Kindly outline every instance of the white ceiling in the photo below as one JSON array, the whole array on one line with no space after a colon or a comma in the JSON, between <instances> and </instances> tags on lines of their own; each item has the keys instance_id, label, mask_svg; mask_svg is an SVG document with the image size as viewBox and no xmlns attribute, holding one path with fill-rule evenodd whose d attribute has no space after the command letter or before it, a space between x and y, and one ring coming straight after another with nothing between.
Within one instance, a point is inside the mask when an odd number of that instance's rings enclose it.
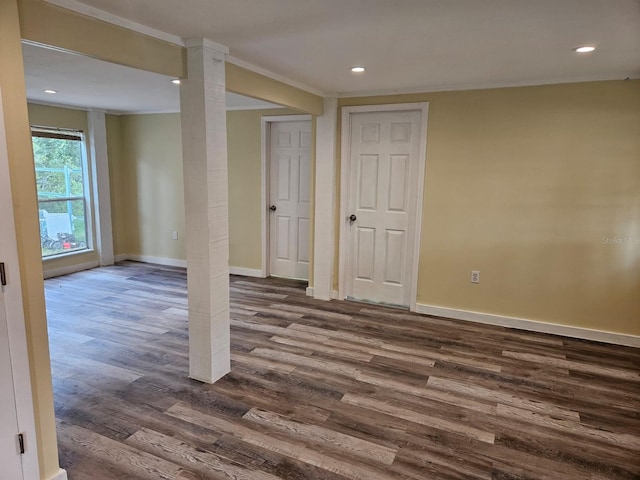
<instances>
[{"instance_id":1,"label":"white ceiling","mask_svg":"<svg viewBox=\"0 0 640 480\"><path fill-rule=\"evenodd\" d=\"M180 38L203 37L228 46L233 57L321 93L344 95L461 89L640 77L640 0L182 0L46 0L115 23L136 27L180 43ZM75 63L74 78L63 78L67 70L41 57L35 66L36 53L27 50L26 68L31 96L49 80L66 80L71 88L45 87L74 91L68 97L83 96L85 104L89 97L103 98L103 108L126 111L172 110L166 102L177 94L164 83L165 77L133 71L126 77L139 91L119 103L105 88L122 78L122 67L106 64L100 71L95 61L82 56L59 61L65 63ZM594 45L598 49L590 54L577 55L572 48L585 44ZM353 75L348 68L357 64L367 66L365 74ZM93 62L91 67L81 68L80 61ZM78 83L85 85L81 93Z\"/></svg>"}]
</instances>

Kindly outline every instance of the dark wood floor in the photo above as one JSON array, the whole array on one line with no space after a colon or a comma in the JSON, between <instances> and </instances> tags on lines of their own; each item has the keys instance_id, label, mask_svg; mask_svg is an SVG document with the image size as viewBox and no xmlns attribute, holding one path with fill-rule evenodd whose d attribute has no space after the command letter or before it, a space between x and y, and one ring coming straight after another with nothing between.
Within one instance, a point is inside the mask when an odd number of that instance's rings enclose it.
<instances>
[{"instance_id":1,"label":"dark wood floor","mask_svg":"<svg viewBox=\"0 0 640 480\"><path fill-rule=\"evenodd\" d=\"M232 277L232 372L213 386L187 379L186 271L131 262L45 281L46 289L61 467L67 469L70 480L203 479L251 480L506 479L640 479L640 350L424 316L374 306L337 301L319 302L306 297L300 282Z\"/></svg>"}]
</instances>

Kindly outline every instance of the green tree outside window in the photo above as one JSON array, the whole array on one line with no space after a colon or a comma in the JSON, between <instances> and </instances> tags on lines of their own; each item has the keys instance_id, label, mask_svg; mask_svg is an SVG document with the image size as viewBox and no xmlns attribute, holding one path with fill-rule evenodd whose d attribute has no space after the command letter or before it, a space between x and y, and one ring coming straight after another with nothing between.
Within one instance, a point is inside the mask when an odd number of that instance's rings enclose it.
<instances>
[{"instance_id":1,"label":"green tree outside window","mask_svg":"<svg viewBox=\"0 0 640 480\"><path fill-rule=\"evenodd\" d=\"M84 182L83 141L81 132L72 133L34 129L32 135L37 190L38 194L42 252L43 257L62 254L87 249L86 214L86 204Z\"/></svg>"}]
</instances>

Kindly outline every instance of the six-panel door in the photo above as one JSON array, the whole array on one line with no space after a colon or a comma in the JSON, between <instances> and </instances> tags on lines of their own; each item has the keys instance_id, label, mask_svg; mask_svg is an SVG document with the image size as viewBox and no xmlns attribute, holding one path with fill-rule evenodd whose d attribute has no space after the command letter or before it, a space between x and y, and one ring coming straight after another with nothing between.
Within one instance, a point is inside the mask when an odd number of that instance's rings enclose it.
<instances>
[{"instance_id":1,"label":"six-panel door","mask_svg":"<svg viewBox=\"0 0 640 480\"><path fill-rule=\"evenodd\" d=\"M418 177L421 111L357 112L351 115L351 139L349 164L349 203L348 214L357 217L354 221L349 220L350 249L347 253L347 294L352 298L396 305L409 306L410 280L415 228L414 222L417 196Z\"/></svg>"},{"instance_id":2,"label":"six-panel door","mask_svg":"<svg viewBox=\"0 0 640 480\"><path fill-rule=\"evenodd\" d=\"M270 249L270 275L308 280L309 270L310 186L311 121L294 121L292 122L271 122L270 147L270 235L269 239Z\"/></svg>"}]
</instances>

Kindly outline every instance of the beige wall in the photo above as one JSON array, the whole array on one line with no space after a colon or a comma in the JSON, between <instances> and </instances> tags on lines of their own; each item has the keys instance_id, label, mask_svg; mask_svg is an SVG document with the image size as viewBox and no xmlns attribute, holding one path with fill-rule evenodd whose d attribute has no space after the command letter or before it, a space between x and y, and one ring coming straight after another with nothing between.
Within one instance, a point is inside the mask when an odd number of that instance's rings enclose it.
<instances>
[{"instance_id":1,"label":"beige wall","mask_svg":"<svg viewBox=\"0 0 640 480\"><path fill-rule=\"evenodd\" d=\"M38 459L42 478L50 478L58 472L58 457L49 353L44 295L35 176L27 107L17 5L16 0L2 0L0 4L0 84L3 97L2 113L5 123L15 222L15 230L17 239L25 322L37 436Z\"/></svg>"},{"instance_id":2,"label":"beige wall","mask_svg":"<svg viewBox=\"0 0 640 480\"><path fill-rule=\"evenodd\" d=\"M262 233L261 199L262 195L261 178L261 118L260 111L249 110L227 112L227 137L229 188L229 260L230 266L261 270L262 257L261 246Z\"/></svg>"},{"instance_id":3,"label":"beige wall","mask_svg":"<svg viewBox=\"0 0 640 480\"><path fill-rule=\"evenodd\" d=\"M86 111L77 109L58 107L28 103L29 121L32 126L39 126L63 128L80 130L87 134L88 130L87 116Z\"/></svg>"},{"instance_id":4,"label":"beige wall","mask_svg":"<svg viewBox=\"0 0 640 480\"><path fill-rule=\"evenodd\" d=\"M145 115L107 116L107 135L112 191L112 214L116 254L130 254L181 260L185 260L184 227L184 212L180 126L179 114L155 114ZM232 111L227 112L229 178L230 266L261 270L261 116L297 113L286 109ZM170 238L173 230L180 232L178 242Z\"/></svg>"},{"instance_id":5,"label":"beige wall","mask_svg":"<svg viewBox=\"0 0 640 480\"><path fill-rule=\"evenodd\" d=\"M114 228L118 254L124 253L172 259L185 259L184 197L182 170L180 116L176 114L150 114L146 115L126 115L119 118L119 140L112 131L118 122L111 118L108 130L108 142L112 172L112 195L115 221ZM111 158L111 153L120 142L120 158ZM172 240L172 231L178 231L178 240Z\"/></svg>"},{"instance_id":6,"label":"beige wall","mask_svg":"<svg viewBox=\"0 0 640 480\"><path fill-rule=\"evenodd\" d=\"M56 107L34 104L28 104L29 120L31 126L36 126L53 127L80 130L85 134L85 151L89 154L90 150L89 146L87 116L86 111L73 109ZM89 251L60 257L45 259L43 262L43 269L45 273L55 269L68 267L74 265L94 262L98 262L98 254L94 251ZM95 214L93 206L93 202L89 202L89 211L91 218L95 218ZM95 239L95 224L91 222L91 230L90 235ZM91 162L88 160L88 174L91 175ZM91 198L92 193L90 190L88 193Z\"/></svg>"},{"instance_id":7,"label":"beige wall","mask_svg":"<svg viewBox=\"0 0 640 480\"><path fill-rule=\"evenodd\" d=\"M261 270L262 266L261 200L262 196L261 175L261 116L274 115L296 114L292 111L283 109L271 110L244 110L227 112L227 135L229 178L229 202L230 266Z\"/></svg>"},{"instance_id":8,"label":"beige wall","mask_svg":"<svg viewBox=\"0 0 640 480\"><path fill-rule=\"evenodd\" d=\"M640 145L640 81L635 80L379 97L341 99L340 106L429 101L427 161L418 286L418 303L487 313L640 336ZM469 282L471 270L481 270L481 284L474 285ZM606 239L627 238L627 243L607 243Z\"/></svg>"},{"instance_id":9,"label":"beige wall","mask_svg":"<svg viewBox=\"0 0 640 480\"><path fill-rule=\"evenodd\" d=\"M429 138L418 300L423 303L476 310L639 335L640 290L638 245L632 243L603 245L603 238L627 238L632 242L640 236L638 218L640 211L638 180L640 94L638 81L630 81L372 98L343 99L341 105L425 100L430 102ZM0 84L3 94L11 177L38 440L38 452L43 478L56 474L58 466L39 243L35 186L31 148L20 44L19 2L22 36L79 52L91 44L92 52L117 63L158 70L145 62L160 62L159 69L183 71L183 50L169 54L149 55L149 51L166 51L163 44L140 48L148 39L131 41L116 28L96 34L98 21L67 13L84 21L59 20L60 11L51 16L42 0L4 0L0 2ZM473 287L467 283L471 267L482 270L482 284ZM66 30L69 21L77 28Z\"/></svg>"}]
</instances>

